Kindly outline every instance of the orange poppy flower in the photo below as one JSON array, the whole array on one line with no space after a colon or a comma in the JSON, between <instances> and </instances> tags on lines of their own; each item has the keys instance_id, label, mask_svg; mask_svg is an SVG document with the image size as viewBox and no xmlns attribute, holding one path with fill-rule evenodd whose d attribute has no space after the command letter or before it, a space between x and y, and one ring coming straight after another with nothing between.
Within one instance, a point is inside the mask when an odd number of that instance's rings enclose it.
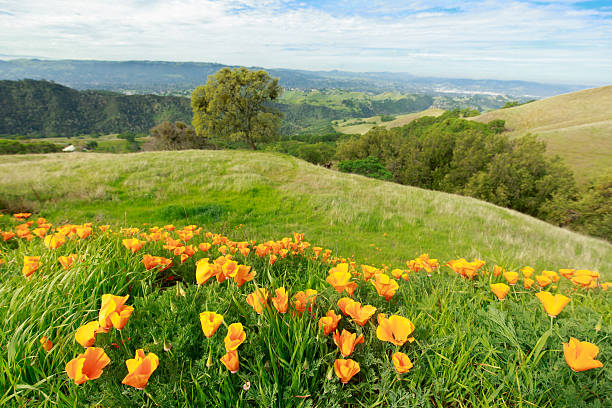
<instances>
[{"instance_id":1,"label":"orange poppy flower","mask_svg":"<svg viewBox=\"0 0 612 408\"><path fill-rule=\"evenodd\" d=\"M591 284L593 280L592 276L588 275L576 275L571 278L571 282L575 285L580 286L584 288L588 288Z\"/></svg>"},{"instance_id":2,"label":"orange poppy flower","mask_svg":"<svg viewBox=\"0 0 612 408\"><path fill-rule=\"evenodd\" d=\"M315 257L318 257L321 252L324 249L321 247L312 247L312 249L314 253Z\"/></svg>"},{"instance_id":3,"label":"orange poppy flower","mask_svg":"<svg viewBox=\"0 0 612 408\"><path fill-rule=\"evenodd\" d=\"M45 238L43 237L47 234L48 230L47 228L37 228L32 231L34 234L40 238Z\"/></svg>"},{"instance_id":4,"label":"orange poppy flower","mask_svg":"<svg viewBox=\"0 0 612 408\"><path fill-rule=\"evenodd\" d=\"M1 232L0 234L5 242L6 241L7 241L16 235L14 232L10 231L3 231L5 232Z\"/></svg>"},{"instance_id":5,"label":"orange poppy flower","mask_svg":"<svg viewBox=\"0 0 612 408\"><path fill-rule=\"evenodd\" d=\"M288 306L288 295L284 287L281 287L275 290L276 296L272 298L272 302L274 306L278 312L283 314L287 312Z\"/></svg>"},{"instance_id":6,"label":"orange poppy flower","mask_svg":"<svg viewBox=\"0 0 612 408\"><path fill-rule=\"evenodd\" d=\"M384 297L388 301L394 296L396 292L399 287L398 283L385 274L380 273L375 275L374 279L371 282L375 287L379 295Z\"/></svg>"},{"instance_id":7,"label":"orange poppy flower","mask_svg":"<svg viewBox=\"0 0 612 408\"><path fill-rule=\"evenodd\" d=\"M339 299L337 303L337 304L341 311L345 316L348 316L346 309L347 306L352 303L355 302L354 300L348 297L344 297L340 299Z\"/></svg>"},{"instance_id":8,"label":"orange poppy flower","mask_svg":"<svg viewBox=\"0 0 612 408\"><path fill-rule=\"evenodd\" d=\"M182 264L183 263L197 252L197 249L195 248L191 245L186 245L188 246L182 246L175 248L173 252L175 256L180 256L180 260Z\"/></svg>"},{"instance_id":9,"label":"orange poppy flower","mask_svg":"<svg viewBox=\"0 0 612 408\"><path fill-rule=\"evenodd\" d=\"M520 270L525 278L530 278L533 274L535 272L534 268L533 268L529 266L526 266L520 269Z\"/></svg>"},{"instance_id":10,"label":"orange poppy flower","mask_svg":"<svg viewBox=\"0 0 612 408\"><path fill-rule=\"evenodd\" d=\"M512 286L516 285L516 282L518 282L518 272L511 271L509 272L504 272L504 278L508 283L508 284Z\"/></svg>"},{"instance_id":11,"label":"orange poppy flower","mask_svg":"<svg viewBox=\"0 0 612 408\"><path fill-rule=\"evenodd\" d=\"M66 238L63 234L55 233L57 234L49 235L45 236L44 241L44 245L49 249L56 249L58 248L66 242Z\"/></svg>"},{"instance_id":12,"label":"orange poppy flower","mask_svg":"<svg viewBox=\"0 0 612 408\"><path fill-rule=\"evenodd\" d=\"M323 330L324 334L328 335L330 333L336 330L338 323L341 319L341 315L336 315L333 310L329 310L325 317L320 318L319 323L318 321L319 328Z\"/></svg>"},{"instance_id":13,"label":"orange poppy flower","mask_svg":"<svg viewBox=\"0 0 612 408\"><path fill-rule=\"evenodd\" d=\"M214 268L214 265L209 263L209 258L202 258L196 262L196 280L198 285L202 285L206 282L213 276L217 273L216 268Z\"/></svg>"},{"instance_id":14,"label":"orange poppy flower","mask_svg":"<svg viewBox=\"0 0 612 408\"><path fill-rule=\"evenodd\" d=\"M485 262L481 260L475 259L474 261L470 262L463 258L449 261L447 264L453 271L461 275L466 278L471 279L478 275L478 270L484 266Z\"/></svg>"},{"instance_id":15,"label":"orange poppy flower","mask_svg":"<svg viewBox=\"0 0 612 408\"><path fill-rule=\"evenodd\" d=\"M258 314L262 314L264 309L267 305L268 299L268 295L266 290L262 288L258 288L252 293L247 296L246 301Z\"/></svg>"},{"instance_id":16,"label":"orange poppy flower","mask_svg":"<svg viewBox=\"0 0 612 408\"><path fill-rule=\"evenodd\" d=\"M178 232L177 230L177 234L182 241L186 242L193 238L194 234L192 231L183 230L179 230Z\"/></svg>"},{"instance_id":17,"label":"orange poppy flower","mask_svg":"<svg viewBox=\"0 0 612 408\"><path fill-rule=\"evenodd\" d=\"M552 317L556 317L570 301L570 298L560 294L553 295L549 292L543 291L536 294L536 295L542 303L547 314Z\"/></svg>"},{"instance_id":18,"label":"orange poppy flower","mask_svg":"<svg viewBox=\"0 0 612 408\"><path fill-rule=\"evenodd\" d=\"M175 226L171 224L167 225L163 226L165 227L162 227L168 231L173 231L175 230Z\"/></svg>"},{"instance_id":19,"label":"orange poppy flower","mask_svg":"<svg viewBox=\"0 0 612 408\"><path fill-rule=\"evenodd\" d=\"M397 372L400 374L409 372L412 367L413 369L413 364L410 359L407 355L401 352L397 352L393 354L392 359L393 364Z\"/></svg>"},{"instance_id":20,"label":"orange poppy flower","mask_svg":"<svg viewBox=\"0 0 612 408\"><path fill-rule=\"evenodd\" d=\"M491 289L495 295L496 295L499 300L504 300L504 299L508 293L510 288L509 286L503 283L495 283L497 284L492 284L490 285Z\"/></svg>"},{"instance_id":21,"label":"orange poppy flower","mask_svg":"<svg viewBox=\"0 0 612 408\"><path fill-rule=\"evenodd\" d=\"M78 328L75 334L75 340L85 348L90 347L95 343L96 337L100 327L98 321L92 321Z\"/></svg>"},{"instance_id":22,"label":"orange poppy flower","mask_svg":"<svg viewBox=\"0 0 612 408\"><path fill-rule=\"evenodd\" d=\"M228 351L220 360L227 369L233 374L237 372L239 368L239 358L237 349L232 351Z\"/></svg>"},{"instance_id":23,"label":"orange poppy flower","mask_svg":"<svg viewBox=\"0 0 612 408\"><path fill-rule=\"evenodd\" d=\"M361 266L363 277L365 281L369 281L375 274L380 273L379 269L369 265L361 265Z\"/></svg>"},{"instance_id":24,"label":"orange poppy flower","mask_svg":"<svg viewBox=\"0 0 612 408\"><path fill-rule=\"evenodd\" d=\"M246 334L241 323L233 323L228 327L228 331L226 336L224 339L225 348L227 352L234 351L244 342L246 338Z\"/></svg>"},{"instance_id":25,"label":"orange poppy flower","mask_svg":"<svg viewBox=\"0 0 612 408\"><path fill-rule=\"evenodd\" d=\"M122 384L128 385L138 389L144 389L148 383L149 378L159 365L159 358L153 353L145 354L143 349L137 349L135 353L134 359L127 359L126 364L128 371L128 375L122 380Z\"/></svg>"},{"instance_id":26,"label":"orange poppy flower","mask_svg":"<svg viewBox=\"0 0 612 408\"><path fill-rule=\"evenodd\" d=\"M136 238L127 238L129 239L124 239L122 240L122 244L128 249L129 249L134 253L141 249L142 247L145 243L145 241L142 241Z\"/></svg>"},{"instance_id":27,"label":"orange poppy flower","mask_svg":"<svg viewBox=\"0 0 612 408\"><path fill-rule=\"evenodd\" d=\"M178 248L183 247L184 243L179 240L175 240L169 237L166 239L166 243L167 244L163 245L163 248L173 252Z\"/></svg>"},{"instance_id":28,"label":"orange poppy flower","mask_svg":"<svg viewBox=\"0 0 612 408\"><path fill-rule=\"evenodd\" d=\"M495 277L499 277L505 271L501 266L495 265L494 264L493 274Z\"/></svg>"},{"instance_id":29,"label":"orange poppy flower","mask_svg":"<svg viewBox=\"0 0 612 408\"><path fill-rule=\"evenodd\" d=\"M507 280L508 284L513 285L515 285L518 281L519 275L517 272L511 271L510 272L506 272L503 274L505 279Z\"/></svg>"},{"instance_id":30,"label":"orange poppy flower","mask_svg":"<svg viewBox=\"0 0 612 408\"><path fill-rule=\"evenodd\" d=\"M525 278L524 281L524 288L526 289L530 289L533 285L535 282L534 280L529 278Z\"/></svg>"},{"instance_id":31,"label":"orange poppy flower","mask_svg":"<svg viewBox=\"0 0 612 408\"><path fill-rule=\"evenodd\" d=\"M133 306L125 306L125 303L129 297L129 295L122 297L109 294L104 294L102 297L102 304L99 313L99 323L100 327L99 331L106 332L113 327L120 330L125 326L134 310Z\"/></svg>"},{"instance_id":32,"label":"orange poppy flower","mask_svg":"<svg viewBox=\"0 0 612 408\"><path fill-rule=\"evenodd\" d=\"M377 337L379 340L389 342L397 346L401 346L407 342L407 341L412 342L415 340L412 334L415 328L414 324L407 318L397 315L392 315L387 319L385 314L379 314L377 318L378 320L378 326L376 332Z\"/></svg>"},{"instance_id":33,"label":"orange poppy flower","mask_svg":"<svg viewBox=\"0 0 612 408\"><path fill-rule=\"evenodd\" d=\"M84 239L88 237L89 237L92 232L92 228L89 226L84 225L82 226L77 226L75 230L76 234L80 239Z\"/></svg>"},{"instance_id":34,"label":"orange poppy flower","mask_svg":"<svg viewBox=\"0 0 612 408\"><path fill-rule=\"evenodd\" d=\"M31 213L16 213L12 215L17 219L23 220L28 218L33 214Z\"/></svg>"},{"instance_id":35,"label":"orange poppy flower","mask_svg":"<svg viewBox=\"0 0 612 408\"><path fill-rule=\"evenodd\" d=\"M364 326L370 318L377 310L374 306L368 305L362 306L360 302L353 301L345 306L345 310L346 314L352 318L355 323L361 326Z\"/></svg>"},{"instance_id":36,"label":"orange poppy flower","mask_svg":"<svg viewBox=\"0 0 612 408\"><path fill-rule=\"evenodd\" d=\"M223 316L214 312L205 311L205 312L200 313L200 320L202 328L204 335L208 338L215 334L218 329L223 321Z\"/></svg>"},{"instance_id":37,"label":"orange poppy flower","mask_svg":"<svg viewBox=\"0 0 612 408\"><path fill-rule=\"evenodd\" d=\"M301 291L297 292L293 299L294 299L294 307L297 312L301 315L305 311L311 312L318 293L316 290L310 289L305 290L307 291Z\"/></svg>"},{"instance_id":38,"label":"orange poppy flower","mask_svg":"<svg viewBox=\"0 0 612 408\"><path fill-rule=\"evenodd\" d=\"M53 344L46 336L42 336L40 339L40 341L41 345L46 352L48 352L53 348Z\"/></svg>"},{"instance_id":39,"label":"orange poppy flower","mask_svg":"<svg viewBox=\"0 0 612 408\"><path fill-rule=\"evenodd\" d=\"M59 256L58 259L59 262L62 266L64 270L66 270L70 269L73 265L77 258L77 254L72 254L68 256Z\"/></svg>"},{"instance_id":40,"label":"orange poppy flower","mask_svg":"<svg viewBox=\"0 0 612 408\"><path fill-rule=\"evenodd\" d=\"M551 279L552 282L558 282L560 279L559 275L554 271L550 271L544 270L543 272L542 270L542 275L547 277Z\"/></svg>"},{"instance_id":41,"label":"orange poppy flower","mask_svg":"<svg viewBox=\"0 0 612 408\"><path fill-rule=\"evenodd\" d=\"M200 243L198 246L198 247L202 252L206 252L211 249L212 245L209 243Z\"/></svg>"},{"instance_id":42,"label":"orange poppy flower","mask_svg":"<svg viewBox=\"0 0 612 408\"><path fill-rule=\"evenodd\" d=\"M147 271L157 267L161 267L157 270L160 272L165 270L172 266L173 262L172 260L164 257L158 256L153 256L148 254L144 254L142 261Z\"/></svg>"},{"instance_id":43,"label":"orange poppy flower","mask_svg":"<svg viewBox=\"0 0 612 408\"><path fill-rule=\"evenodd\" d=\"M340 335L336 329L333 338L335 343L339 348L341 353L344 357L348 357L353 352L356 345L364 342L364 337L361 335L357 337L356 333L351 333L343 329Z\"/></svg>"},{"instance_id":44,"label":"orange poppy flower","mask_svg":"<svg viewBox=\"0 0 612 408\"><path fill-rule=\"evenodd\" d=\"M65 368L68 376L77 384L81 384L87 381L99 378L103 372L103 368L110 363L110 359L106 354L102 348L92 347L88 347L83 354L80 354L75 358L68 362Z\"/></svg>"},{"instance_id":45,"label":"orange poppy flower","mask_svg":"<svg viewBox=\"0 0 612 408\"><path fill-rule=\"evenodd\" d=\"M39 261L40 257L38 256L24 256L24 264L22 270L24 277L28 277L32 275L39 267Z\"/></svg>"},{"instance_id":46,"label":"orange poppy flower","mask_svg":"<svg viewBox=\"0 0 612 408\"><path fill-rule=\"evenodd\" d=\"M575 271L574 269L559 269L559 274L567 279L572 279L570 278L574 275Z\"/></svg>"},{"instance_id":47,"label":"orange poppy flower","mask_svg":"<svg viewBox=\"0 0 612 408\"><path fill-rule=\"evenodd\" d=\"M358 363L351 359L336 359L334 363L334 371L343 384L345 384L356 374L360 371L360 367Z\"/></svg>"},{"instance_id":48,"label":"orange poppy flower","mask_svg":"<svg viewBox=\"0 0 612 408\"><path fill-rule=\"evenodd\" d=\"M338 293L342 293L345 289L349 295L352 295L357 287L357 283L353 282L349 282L352 276L348 269L348 263L342 263L331 269L329 274L326 280Z\"/></svg>"},{"instance_id":49,"label":"orange poppy flower","mask_svg":"<svg viewBox=\"0 0 612 408\"><path fill-rule=\"evenodd\" d=\"M272 265L276 262L278 257L276 256L278 255L272 254L269 259L269 264Z\"/></svg>"},{"instance_id":50,"label":"orange poppy flower","mask_svg":"<svg viewBox=\"0 0 612 408\"><path fill-rule=\"evenodd\" d=\"M571 369L577 372L585 371L590 369L603 367L603 364L595 358L599 352L599 348L594 344L584 341L580 341L572 337L568 343L563 343L563 350L566 362Z\"/></svg>"},{"instance_id":51,"label":"orange poppy flower","mask_svg":"<svg viewBox=\"0 0 612 408\"><path fill-rule=\"evenodd\" d=\"M549 277L542 275L536 275L536 281L540 287L541 288L543 288L552 283L552 281Z\"/></svg>"},{"instance_id":52,"label":"orange poppy flower","mask_svg":"<svg viewBox=\"0 0 612 408\"><path fill-rule=\"evenodd\" d=\"M239 287L252 280L256 276L256 272L251 270L252 266L242 265L238 265L234 271L231 276L233 277L234 281L237 285Z\"/></svg>"},{"instance_id":53,"label":"orange poppy flower","mask_svg":"<svg viewBox=\"0 0 612 408\"><path fill-rule=\"evenodd\" d=\"M391 270L391 274L394 278L399 280L404 273L404 270L398 268Z\"/></svg>"}]
</instances>

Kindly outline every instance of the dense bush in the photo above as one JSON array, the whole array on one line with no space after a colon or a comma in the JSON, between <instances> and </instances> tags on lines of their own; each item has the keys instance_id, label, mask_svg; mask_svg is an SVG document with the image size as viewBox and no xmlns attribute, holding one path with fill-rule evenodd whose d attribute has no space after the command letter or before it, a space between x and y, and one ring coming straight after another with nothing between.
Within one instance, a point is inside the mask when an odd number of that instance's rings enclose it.
<instances>
[{"instance_id":1,"label":"dense bush","mask_svg":"<svg viewBox=\"0 0 612 408\"><path fill-rule=\"evenodd\" d=\"M314 143L307 143L296 140L292 140L288 141L283 141L270 144L264 147L265 150L285 153L297 157L314 164L325 164L330 163L335 154L335 148L333 143L326 143L322 142Z\"/></svg>"},{"instance_id":2,"label":"dense bush","mask_svg":"<svg viewBox=\"0 0 612 408\"><path fill-rule=\"evenodd\" d=\"M151 129L151 135L153 139L151 143L152 150L177 150L202 149L207 147L207 143L205 138L196 134L195 130L190 126L182 122L177 122L173 123L169 122L164 122Z\"/></svg>"},{"instance_id":3,"label":"dense bush","mask_svg":"<svg viewBox=\"0 0 612 408\"><path fill-rule=\"evenodd\" d=\"M560 215L560 221L565 224L576 230L606 239L612 242L612 169L608 168L603 174L589 184L584 192L579 199L562 208L564 217Z\"/></svg>"},{"instance_id":4,"label":"dense bush","mask_svg":"<svg viewBox=\"0 0 612 408\"><path fill-rule=\"evenodd\" d=\"M365 159L345 160L340 162L338 165L339 170L345 172L359 174L378 179L385 180L391 180L393 176L379 161L376 157L368 157Z\"/></svg>"},{"instance_id":5,"label":"dense bush","mask_svg":"<svg viewBox=\"0 0 612 408\"><path fill-rule=\"evenodd\" d=\"M22 143L17 141L11 140L4 140L0 139L0 154L15 154L38 153L47 153L58 152L62 149L57 145L52 143L46 142L42 142Z\"/></svg>"},{"instance_id":6,"label":"dense bush","mask_svg":"<svg viewBox=\"0 0 612 408\"><path fill-rule=\"evenodd\" d=\"M390 129L376 128L362 136L339 142L337 156L341 161L341 170L368 175L344 164L377 157L380 166L389 171L395 182L436 190L468 195L519 211L561 225L572 225L567 221L569 206L577 197L577 191L572 172L557 158L550 158L545 155L545 144L536 140L533 135L511 140L501 133L504 129L504 121L498 120L486 124L462 119L472 113L465 110L455 110L444 114L437 118L425 117L418 119L403 127ZM601 216L585 217L582 222L587 223L604 221ZM581 206L586 214L588 205L585 201ZM601 232L591 228L601 237Z\"/></svg>"}]
</instances>

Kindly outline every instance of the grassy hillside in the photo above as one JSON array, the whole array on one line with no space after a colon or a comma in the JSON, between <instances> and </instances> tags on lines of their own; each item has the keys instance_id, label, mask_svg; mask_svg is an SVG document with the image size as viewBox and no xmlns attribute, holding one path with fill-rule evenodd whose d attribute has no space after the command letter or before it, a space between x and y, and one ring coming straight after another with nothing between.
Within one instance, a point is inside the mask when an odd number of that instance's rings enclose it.
<instances>
[{"instance_id":1,"label":"grassy hillside","mask_svg":"<svg viewBox=\"0 0 612 408\"><path fill-rule=\"evenodd\" d=\"M498 119L506 120L506 127L511 136L518 136L528 133L536 134L547 143L550 154L559 154L573 169L579 181L583 181L600 173L602 168L612 166L612 85L557 96L508 109L501 109L483 114L473 119L485 123Z\"/></svg>"},{"instance_id":2,"label":"grassy hillside","mask_svg":"<svg viewBox=\"0 0 612 408\"><path fill-rule=\"evenodd\" d=\"M111 155L99 154L54 154L5 157L0 165L0 209L38 211L48 219L128 224L147 222L168 223L197 223L245 236L263 238L289 234L293 231L305 232L309 239L348 256L354 255L364 262L389 262L400 265L407 259L426 252L444 260L459 257L477 257L515 268L528 265L540 268L588 268L607 274L611 273L612 245L561 229L527 216L473 199L394 184L329 170L280 154L238 151L185 151Z\"/></svg>"},{"instance_id":3,"label":"grassy hillside","mask_svg":"<svg viewBox=\"0 0 612 408\"><path fill-rule=\"evenodd\" d=\"M566 231L481 201L334 172L279 154L235 151L185 151L126 154L60 154L8 156L0 164L0 209L37 211L31 226L5 213L0 219L1 232L13 230L19 235L0 239L0 407L6 407L261 407L562 407L601 407L610 405L612 293L609 288L612 245ZM573 338L598 346L596 361L563 352ZM496 264L515 270L528 264L536 268L538 284L528 283L529 272L502 274ZM565 296L556 311L543 299L545 293ZM575 271L550 272L564 267L600 270L602 280L593 272ZM445 263L460 257L479 257L481 261ZM85 225L63 225L68 222L89 222Z\"/></svg>"},{"instance_id":4,"label":"grassy hillside","mask_svg":"<svg viewBox=\"0 0 612 408\"><path fill-rule=\"evenodd\" d=\"M420 112L400 115L395 116L394 120L383 122L380 115L367 118L350 119L348 120L334 122L334 129L339 132L347 134L365 134L375 126L382 126L388 129L403 126L418 118L425 116L438 116L445 112L443 109L431 108Z\"/></svg>"}]
</instances>

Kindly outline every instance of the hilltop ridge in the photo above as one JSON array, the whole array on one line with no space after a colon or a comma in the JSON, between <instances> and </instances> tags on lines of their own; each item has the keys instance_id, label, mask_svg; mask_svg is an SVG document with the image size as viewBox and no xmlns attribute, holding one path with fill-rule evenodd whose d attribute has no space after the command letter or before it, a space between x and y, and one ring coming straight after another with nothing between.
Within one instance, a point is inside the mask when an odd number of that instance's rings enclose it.
<instances>
[{"instance_id":1,"label":"hilltop ridge","mask_svg":"<svg viewBox=\"0 0 612 408\"><path fill-rule=\"evenodd\" d=\"M551 154L559 154L573 170L579 183L598 175L604 169L612 167L612 85L560 95L507 109L500 109L485 113L473 118L474 120L485 123L498 119L504 120L507 131L511 137L519 136L529 133L535 134L547 143L547 151Z\"/></svg>"}]
</instances>

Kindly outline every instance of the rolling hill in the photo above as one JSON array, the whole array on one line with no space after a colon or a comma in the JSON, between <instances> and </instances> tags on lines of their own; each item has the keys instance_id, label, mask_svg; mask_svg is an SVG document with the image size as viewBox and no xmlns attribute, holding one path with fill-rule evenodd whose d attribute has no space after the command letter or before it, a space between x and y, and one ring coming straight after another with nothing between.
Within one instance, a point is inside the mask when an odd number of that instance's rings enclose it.
<instances>
[{"instance_id":1,"label":"rolling hill","mask_svg":"<svg viewBox=\"0 0 612 408\"><path fill-rule=\"evenodd\" d=\"M58 154L6 156L0 165L0 209L7 211L33 210L52 220L120 224L155 223L198 224L236 236L265 239L297 231L306 233L307 239L368 263L390 262L400 268L406 260L423 253L445 260L461 257L476 257L514 269L529 265L539 269L582 268L597 270L608 277L612 271L612 244L562 229L522 214L471 198L415 188L333 171L282 154L239 151L183 151L124 154Z\"/></svg>"},{"instance_id":2,"label":"rolling hill","mask_svg":"<svg viewBox=\"0 0 612 408\"><path fill-rule=\"evenodd\" d=\"M393 120L389 121L383 122L380 115L367 118L353 119L342 121L334 121L334 129L339 132L347 134L364 134L376 126L381 126L388 129L403 126L418 118L426 116L434 116L436 117L444 113L444 109L430 108L420 112L398 115Z\"/></svg>"},{"instance_id":3,"label":"rolling hill","mask_svg":"<svg viewBox=\"0 0 612 408\"><path fill-rule=\"evenodd\" d=\"M583 182L599 174L601 170L612 166L612 85L557 96L506 109L501 109L483 114L472 119L485 123L498 119L505 119L507 131L510 136L520 136L528 133L537 134L540 139L546 141L549 154L560 155L573 170L579 182Z\"/></svg>"}]
</instances>

